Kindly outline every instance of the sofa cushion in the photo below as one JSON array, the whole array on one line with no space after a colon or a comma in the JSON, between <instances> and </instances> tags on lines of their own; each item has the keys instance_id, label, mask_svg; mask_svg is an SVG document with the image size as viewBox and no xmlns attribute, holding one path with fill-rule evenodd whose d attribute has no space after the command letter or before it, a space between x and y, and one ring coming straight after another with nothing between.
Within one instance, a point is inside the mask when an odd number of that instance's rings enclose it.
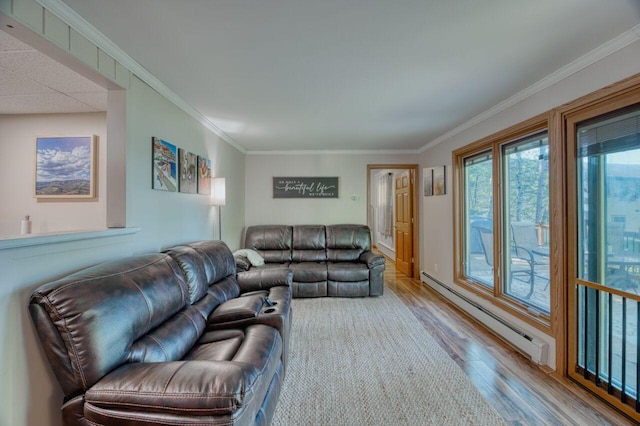
<instances>
[{"instance_id":1,"label":"sofa cushion","mask_svg":"<svg viewBox=\"0 0 640 426\"><path fill-rule=\"evenodd\" d=\"M247 328L242 335L237 332L218 332L206 333L184 360L175 362L126 364L107 375L85 393L85 412L87 420L100 424L112 424L125 418L132 422L145 421L150 424L156 421L160 424L184 424L171 416L184 417L187 412L193 424L216 424L214 416L233 415L251 407L256 413L267 392L272 378L280 367L281 343L280 336L273 328L262 325L255 325Z\"/></svg>"},{"instance_id":2,"label":"sofa cushion","mask_svg":"<svg viewBox=\"0 0 640 426\"><path fill-rule=\"evenodd\" d=\"M89 388L109 372L120 365L129 361L131 354L138 351L135 342L179 312L189 303L189 293L180 268L170 256L158 253L133 257L101 264L81 271L40 287L34 293L31 298L30 308L44 347L54 349L48 357L67 396ZM180 340L179 345L189 345L184 339L193 339L192 329L198 327L190 321L177 321L175 331L175 338ZM62 358L70 360L68 365L57 361ZM177 356L182 350L178 349L170 356Z\"/></svg>"},{"instance_id":3,"label":"sofa cushion","mask_svg":"<svg viewBox=\"0 0 640 426\"><path fill-rule=\"evenodd\" d=\"M251 249L257 251L264 259L268 263L279 263L290 262L292 259L292 238L293 232L291 226L279 225L261 225L257 226L252 226L247 228L245 238L245 248Z\"/></svg>"},{"instance_id":4,"label":"sofa cushion","mask_svg":"<svg viewBox=\"0 0 640 426\"><path fill-rule=\"evenodd\" d=\"M328 225L326 229L327 260L334 262L350 262L357 261L364 252L371 250L371 240L369 228L365 225Z\"/></svg>"},{"instance_id":5,"label":"sofa cushion","mask_svg":"<svg viewBox=\"0 0 640 426\"><path fill-rule=\"evenodd\" d=\"M255 268L251 270L238 273L237 278L238 284L243 294L254 291L264 290L268 290L273 287L278 287L282 286L287 287L291 286L293 272L287 268Z\"/></svg>"},{"instance_id":6,"label":"sofa cushion","mask_svg":"<svg viewBox=\"0 0 640 426\"><path fill-rule=\"evenodd\" d=\"M294 263L289 264L289 269L293 270L293 282L318 282L327 280L327 263L307 262Z\"/></svg>"},{"instance_id":7,"label":"sofa cushion","mask_svg":"<svg viewBox=\"0 0 640 426\"><path fill-rule=\"evenodd\" d=\"M202 257L194 248L186 246L177 246L163 251L173 258L179 265L184 275L189 289L190 303L193 303L199 300L207 293L209 285L204 263Z\"/></svg>"},{"instance_id":8,"label":"sofa cushion","mask_svg":"<svg viewBox=\"0 0 640 426\"><path fill-rule=\"evenodd\" d=\"M131 348L128 362L166 362L180 359L191 349L193 345L203 333L205 328L205 320L195 307L189 306L163 323L135 342Z\"/></svg>"},{"instance_id":9,"label":"sofa cushion","mask_svg":"<svg viewBox=\"0 0 640 426\"><path fill-rule=\"evenodd\" d=\"M207 240L191 243L187 245L195 250L202 257L208 284L212 284L236 273L235 265L235 261L229 248L224 242L215 240Z\"/></svg>"},{"instance_id":10,"label":"sofa cushion","mask_svg":"<svg viewBox=\"0 0 640 426\"><path fill-rule=\"evenodd\" d=\"M367 281L369 278L369 269L366 264L350 262L340 262L336 263L330 262L327 265L327 271L328 279L332 281L343 282L350 282Z\"/></svg>"},{"instance_id":11,"label":"sofa cushion","mask_svg":"<svg viewBox=\"0 0 640 426\"><path fill-rule=\"evenodd\" d=\"M244 340L245 336L244 330L238 329L223 329L225 330L209 331L203 335L198 344L184 359L187 360L204 360L231 361L235 355Z\"/></svg>"},{"instance_id":12,"label":"sofa cushion","mask_svg":"<svg viewBox=\"0 0 640 426\"><path fill-rule=\"evenodd\" d=\"M313 262L326 261L326 241L325 226L321 225L299 225L293 227L292 261L297 262Z\"/></svg>"}]
</instances>

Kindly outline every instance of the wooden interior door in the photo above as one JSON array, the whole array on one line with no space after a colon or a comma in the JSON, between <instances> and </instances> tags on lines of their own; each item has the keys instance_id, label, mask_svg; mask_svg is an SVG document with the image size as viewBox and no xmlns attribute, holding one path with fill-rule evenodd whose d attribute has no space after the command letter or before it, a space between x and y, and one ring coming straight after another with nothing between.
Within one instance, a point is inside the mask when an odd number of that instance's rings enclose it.
<instances>
[{"instance_id":1,"label":"wooden interior door","mask_svg":"<svg viewBox=\"0 0 640 426\"><path fill-rule=\"evenodd\" d=\"M394 182L395 234L396 264L396 269L410 277L413 275L413 221L412 214L413 210L412 201L413 187L414 181L413 170L406 170L396 176Z\"/></svg>"}]
</instances>

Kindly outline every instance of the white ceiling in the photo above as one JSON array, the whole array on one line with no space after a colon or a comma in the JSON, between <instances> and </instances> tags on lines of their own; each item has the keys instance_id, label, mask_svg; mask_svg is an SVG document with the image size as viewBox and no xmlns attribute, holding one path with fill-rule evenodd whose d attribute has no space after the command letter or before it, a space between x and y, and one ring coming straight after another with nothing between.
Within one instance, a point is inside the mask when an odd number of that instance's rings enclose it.
<instances>
[{"instance_id":1,"label":"white ceiling","mask_svg":"<svg viewBox=\"0 0 640 426\"><path fill-rule=\"evenodd\" d=\"M107 90L21 42L4 32L0 31L0 114L61 113L68 113L106 111L107 105Z\"/></svg>"},{"instance_id":2,"label":"white ceiling","mask_svg":"<svg viewBox=\"0 0 640 426\"><path fill-rule=\"evenodd\" d=\"M636 0L308 0L135 0L62 0L75 11L248 151L287 150L416 150L637 25L640 20L640 3Z\"/></svg>"}]
</instances>

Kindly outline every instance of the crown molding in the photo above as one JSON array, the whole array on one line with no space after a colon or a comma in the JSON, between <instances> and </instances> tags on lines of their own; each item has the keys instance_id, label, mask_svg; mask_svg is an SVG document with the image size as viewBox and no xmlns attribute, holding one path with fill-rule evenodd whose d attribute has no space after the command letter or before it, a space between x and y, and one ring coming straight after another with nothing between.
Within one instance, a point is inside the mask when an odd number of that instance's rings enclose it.
<instances>
[{"instance_id":1,"label":"crown molding","mask_svg":"<svg viewBox=\"0 0 640 426\"><path fill-rule=\"evenodd\" d=\"M640 23L613 39L512 96L457 127L447 132L416 150L358 150L342 151L338 150L316 151L295 150L291 151L248 151L201 113L183 100L141 65L72 9L60 0L35 0L40 4L121 64L147 84L181 109L193 117L222 139L244 154L255 155L295 155L318 154L342 154L346 155L369 154L419 154L488 119L591 65L640 39Z\"/></svg>"},{"instance_id":2,"label":"crown molding","mask_svg":"<svg viewBox=\"0 0 640 426\"><path fill-rule=\"evenodd\" d=\"M410 150L283 150L261 151L252 151L250 150L245 153L248 155L276 155L280 156L285 155L414 155L420 152L416 149L412 149Z\"/></svg>"},{"instance_id":3,"label":"crown molding","mask_svg":"<svg viewBox=\"0 0 640 426\"><path fill-rule=\"evenodd\" d=\"M629 30L623 33L556 71L550 74L546 77L478 115L468 121L431 141L417 151L421 153L439 144L492 117L518 103L534 95L597 62L640 39L640 23Z\"/></svg>"},{"instance_id":4,"label":"crown molding","mask_svg":"<svg viewBox=\"0 0 640 426\"><path fill-rule=\"evenodd\" d=\"M247 154L246 150L205 116L181 98L165 85L151 73L77 13L67 5L60 0L35 0L41 5L110 56L167 99L188 114L197 120L208 129L242 153Z\"/></svg>"}]
</instances>

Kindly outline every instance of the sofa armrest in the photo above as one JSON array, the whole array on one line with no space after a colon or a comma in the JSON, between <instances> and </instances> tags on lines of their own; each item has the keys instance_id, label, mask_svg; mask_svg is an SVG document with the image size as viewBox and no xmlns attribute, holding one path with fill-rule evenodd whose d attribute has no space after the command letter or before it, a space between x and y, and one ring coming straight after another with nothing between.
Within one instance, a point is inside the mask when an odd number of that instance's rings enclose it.
<instances>
[{"instance_id":1,"label":"sofa armrest","mask_svg":"<svg viewBox=\"0 0 640 426\"><path fill-rule=\"evenodd\" d=\"M248 271L238 273L237 278L238 284L241 290L241 293L245 293L253 291L265 290L277 286L292 286L293 271L285 268L257 269L254 268Z\"/></svg>"},{"instance_id":2,"label":"sofa armrest","mask_svg":"<svg viewBox=\"0 0 640 426\"><path fill-rule=\"evenodd\" d=\"M107 375L85 393L85 402L101 409L114 409L130 411L175 414L189 413L193 415L221 414L231 414L247 404L254 397L255 387L259 381L263 372L248 363L229 361L201 361L192 360L171 362L126 364Z\"/></svg>"},{"instance_id":3,"label":"sofa armrest","mask_svg":"<svg viewBox=\"0 0 640 426\"><path fill-rule=\"evenodd\" d=\"M371 251L366 251L360 255L359 260L367 264L368 268L372 268L376 266L385 265L386 259L381 255L375 253Z\"/></svg>"},{"instance_id":4,"label":"sofa armrest","mask_svg":"<svg viewBox=\"0 0 640 426\"><path fill-rule=\"evenodd\" d=\"M251 264L247 257L245 256L238 255L234 255L234 258L237 272L242 272L247 271L251 268Z\"/></svg>"}]
</instances>

